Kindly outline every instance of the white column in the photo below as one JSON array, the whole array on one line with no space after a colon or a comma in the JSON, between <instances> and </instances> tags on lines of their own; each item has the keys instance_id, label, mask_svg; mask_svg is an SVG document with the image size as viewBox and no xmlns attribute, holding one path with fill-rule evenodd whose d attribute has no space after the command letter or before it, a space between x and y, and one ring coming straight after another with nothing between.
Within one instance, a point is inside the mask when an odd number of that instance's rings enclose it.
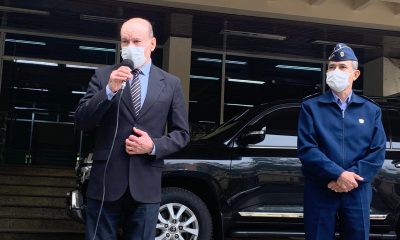
<instances>
[{"instance_id":1,"label":"white column","mask_svg":"<svg viewBox=\"0 0 400 240\"><path fill-rule=\"evenodd\" d=\"M176 37L170 37L164 45L163 52L163 69L174 75L178 76L181 79L183 91L184 91L186 106L188 110L189 104L189 95L190 79L191 57L192 38Z\"/></svg>"}]
</instances>

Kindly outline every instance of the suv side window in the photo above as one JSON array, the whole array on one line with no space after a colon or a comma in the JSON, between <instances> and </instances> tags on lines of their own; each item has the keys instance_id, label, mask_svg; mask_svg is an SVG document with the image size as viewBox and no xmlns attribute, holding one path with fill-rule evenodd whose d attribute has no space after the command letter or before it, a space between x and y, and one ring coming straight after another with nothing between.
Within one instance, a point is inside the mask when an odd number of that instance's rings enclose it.
<instances>
[{"instance_id":1,"label":"suv side window","mask_svg":"<svg viewBox=\"0 0 400 240\"><path fill-rule=\"evenodd\" d=\"M398 111L390 111L390 122L391 132L392 148L395 149L400 149L400 128L399 124L400 120L400 112Z\"/></svg>"},{"instance_id":2,"label":"suv side window","mask_svg":"<svg viewBox=\"0 0 400 240\"><path fill-rule=\"evenodd\" d=\"M391 148L391 144L390 135L391 130L389 116L390 116L392 111L390 110L384 109L386 108L381 108L382 110L382 123L385 131L386 141L386 149L390 149Z\"/></svg>"},{"instance_id":3,"label":"suv side window","mask_svg":"<svg viewBox=\"0 0 400 240\"><path fill-rule=\"evenodd\" d=\"M297 148L297 133L298 119L300 107L290 107L286 108L279 109L268 114L259 120L254 126L258 130L265 129L266 133L265 139L257 144L252 144L248 147L267 147L280 148L278 147L287 148Z\"/></svg>"}]
</instances>

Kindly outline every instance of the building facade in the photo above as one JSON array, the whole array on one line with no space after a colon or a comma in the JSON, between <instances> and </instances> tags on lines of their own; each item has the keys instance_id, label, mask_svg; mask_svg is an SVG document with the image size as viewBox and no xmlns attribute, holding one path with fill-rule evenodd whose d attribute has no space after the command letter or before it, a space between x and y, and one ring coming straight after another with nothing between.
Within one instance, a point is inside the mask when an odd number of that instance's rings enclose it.
<instances>
[{"instance_id":1,"label":"building facade","mask_svg":"<svg viewBox=\"0 0 400 240\"><path fill-rule=\"evenodd\" d=\"M153 63L180 77L187 101L191 133L195 137L205 133L250 107L266 102L287 99L300 99L308 95L326 91L325 76L327 58L336 42L343 42L352 46L359 58L362 75L355 83L354 92L371 96L400 97L400 0L256 0L252 1L230 0L209 1L203 0L52 0L22 1L5 0L0 3L1 24L0 33L0 164L73 165L77 157L85 157L93 145L93 133L81 132L74 129L73 118L76 105L85 92L95 68L120 62L119 28L124 21L134 16L143 17L152 22L158 46L152 56Z\"/></svg>"}]
</instances>

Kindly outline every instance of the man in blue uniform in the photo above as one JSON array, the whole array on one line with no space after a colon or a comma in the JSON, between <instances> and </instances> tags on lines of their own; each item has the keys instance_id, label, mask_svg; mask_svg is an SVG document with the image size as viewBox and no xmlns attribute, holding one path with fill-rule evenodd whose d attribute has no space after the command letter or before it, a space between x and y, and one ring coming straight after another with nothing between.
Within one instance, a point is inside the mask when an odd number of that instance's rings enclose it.
<instances>
[{"instance_id":1,"label":"man in blue uniform","mask_svg":"<svg viewBox=\"0 0 400 240\"><path fill-rule=\"evenodd\" d=\"M303 102L299 118L298 135L298 154L302 164L302 168L305 181L304 190L304 213L306 240L323 239L334 240L335 230L340 233L341 239L350 240L369 239L369 223L370 205L372 196L371 181L382 165L384 160L386 139L381 120L381 110L376 104L367 98L356 95L352 90L352 84L361 75L358 69L358 61L352 49L345 44L339 42L334 49L329 59L326 81L331 90L321 95L312 97ZM336 230L336 222L338 218L339 224Z\"/></svg>"}]
</instances>

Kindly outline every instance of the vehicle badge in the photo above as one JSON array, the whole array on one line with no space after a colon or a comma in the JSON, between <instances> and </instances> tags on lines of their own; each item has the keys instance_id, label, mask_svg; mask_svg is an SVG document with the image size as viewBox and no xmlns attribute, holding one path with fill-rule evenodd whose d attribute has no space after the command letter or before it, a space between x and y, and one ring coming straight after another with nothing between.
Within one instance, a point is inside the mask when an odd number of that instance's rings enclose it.
<instances>
[{"instance_id":1,"label":"vehicle badge","mask_svg":"<svg viewBox=\"0 0 400 240\"><path fill-rule=\"evenodd\" d=\"M360 124L364 124L365 120L361 118L358 120Z\"/></svg>"}]
</instances>

